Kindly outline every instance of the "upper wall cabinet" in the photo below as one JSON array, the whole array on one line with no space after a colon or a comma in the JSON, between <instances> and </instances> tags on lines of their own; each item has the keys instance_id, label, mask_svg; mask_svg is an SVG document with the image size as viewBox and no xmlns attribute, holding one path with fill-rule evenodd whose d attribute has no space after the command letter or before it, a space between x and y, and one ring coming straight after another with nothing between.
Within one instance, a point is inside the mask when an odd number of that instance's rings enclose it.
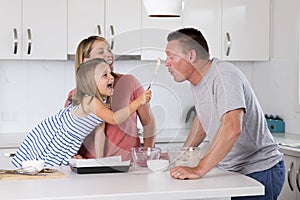
<instances>
[{"instance_id":1,"label":"upper wall cabinet","mask_svg":"<svg viewBox=\"0 0 300 200\"><path fill-rule=\"evenodd\" d=\"M129 0L125 1L115 0L68 0L68 54L75 54L78 43L83 39L91 35L99 35L105 37L110 43L113 51L115 55L140 55L141 39L141 8L142 0Z\"/></svg>"},{"instance_id":2,"label":"upper wall cabinet","mask_svg":"<svg viewBox=\"0 0 300 200\"><path fill-rule=\"evenodd\" d=\"M184 9L182 17L184 27L193 27L199 29L208 42L209 50L211 57L217 57L221 58L221 31L222 23L221 25L222 11L222 0L188 0Z\"/></svg>"},{"instance_id":3,"label":"upper wall cabinet","mask_svg":"<svg viewBox=\"0 0 300 200\"><path fill-rule=\"evenodd\" d=\"M270 20L270 0L212 0L208 1L204 0L188 0L182 16L183 20L183 26L188 27L195 27L202 31L208 42L210 52L212 57L219 57L225 60L247 61L264 60L269 60L269 42Z\"/></svg>"},{"instance_id":4,"label":"upper wall cabinet","mask_svg":"<svg viewBox=\"0 0 300 200\"><path fill-rule=\"evenodd\" d=\"M270 23L270 0L223 0L222 32L222 58L229 60L269 60L269 45Z\"/></svg>"},{"instance_id":5,"label":"upper wall cabinet","mask_svg":"<svg viewBox=\"0 0 300 200\"><path fill-rule=\"evenodd\" d=\"M0 59L38 59L49 60L53 59L58 60L65 60L67 57L67 48L66 44L67 38L67 30L66 26L67 22L67 0L9 0L11 1L0 2L0 18L1 22L0 31L1 32L0 39Z\"/></svg>"},{"instance_id":6,"label":"upper wall cabinet","mask_svg":"<svg viewBox=\"0 0 300 200\"><path fill-rule=\"evenodd\" d=\"M168 33L182 27L182 19L177 17L173 18L169 18L169 17L166 18L148 17L146 10L142 4L142 56L142 60L156 60L159 56L161 59L165 59L165 49L167 42L167 37Z\"/></svg>"},{"instance_id":7,"label":"upper wall cabinet","mask_svg":"<svg viewBox=\"0 0 300 200\"><path fill-rule=\"evenodd\" d=\"M104 35L104 21L105 0L84 0L86 1L78 0L68 0L68 54L75 54L77 46L81 40L90 36L91 35Z\"/></svg>"}]
</instances>

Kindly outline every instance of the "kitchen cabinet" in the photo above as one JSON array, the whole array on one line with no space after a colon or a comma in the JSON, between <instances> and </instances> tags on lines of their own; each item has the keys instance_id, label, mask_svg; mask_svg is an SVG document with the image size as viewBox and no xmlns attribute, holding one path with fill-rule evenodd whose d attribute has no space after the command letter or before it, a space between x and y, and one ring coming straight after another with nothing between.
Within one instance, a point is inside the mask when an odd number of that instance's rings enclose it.
<instances>
[{"instance_id":1,"label":"kitchen cabinet","mask_svg":"<svg viewBox=\"0 0 300 200\"><path fill-rule=\"evenodd\" d=\"M222 44L224 45L222 49L222 58L229 60L269 60L269 43L270 21L270 0L223 0L222 29Z\"/></svg>"},{"instance_id":2,"label":"kitchen cabinet","mask_svg":"<svg viewBox=\"0 0 300 200\"><path fill-rule=\"evenodd\" d=\"M1 33L0 40L1 45L0 48L0 59L23 59L64 60L67 56L67 48L66 44L67 38L67 30L66 26L67 22L67 0L12 0L10 1L2 1L0 4L0 13L1 25L0 29Z\"/></svg>"},{"instance_id":3,"label":"kitchen cabinet","mask_svg":"<svg viewBox=\"0 0 300 200\"><path fill-rule=\"evenodd\" d=\"M116 56L121 55L140 55L141 37L141 32L140 28L141 24L141 6L142 2L139 0L130 0L126 1L114 0L88 0L84 1L78 0L68 0L68 54L75 54L78 43L83 39L91 35L99 35L105 37L110 42L112 50ZM123 19L127 19L125 24Z\"/></svg>"},{"instance_id":4,"label":"kitchen cabinet","mask_svg":"<svg viewBox=\"0 0 300 200\"><path fill-rule=\"evenodd\" d=\"M222 28L221 30L222 25L221 21L222 17L222 0L209 0L211 1L203 0L189 0L186 4L182 15L183 27L193 27L199 29L207 40L211 57L217 57L221 58L221 34Z\"/></svg>"},{"instance_id":5,"label":"kitchen cabinet","mask_svg":"<svg viewBox=\"0 0 300 200\"><path fill-rule=\"evenodd\" d=\"M170 17L162 18L152 17L148 17L148 15L144 6L142 6L142 26L141 24L142 32L142 52L141 59L144 60L155 60L158 58L165 59L165 49L167 42L167 36L170 32L182 27L182 19L180 18L174 17L168 18Z\"/></svg>"},{"instance_id":6,"label":"kitchen cabinet","mask_svg":"<svg viewBox=\"0 0 300 200\"><path fill-rule=\"evenodd\" d=\"M269 43L270 21L270 0L213 0L209 1L199 0L188 0L182 16L184 27L194 27L200 29L207 39L209 45L211 56L215 57L219 57L225 60L248 61L252 61L269 60Z\"/></svg>"},{"instance_id":7,"label":"kitchen cabinet","mask_svg":"<svg viewBox=\"0 0 300 200\"><path fill-rule=\"evenodd\" d=\"M284 185L280 195L278 199L281 200L295 200L300 199L300 154L299 157L284 154L284 159L286 171L286 177Z\"/></svg>"},{"instance_id":8,"label":"kitchen cabinet","mask_svg":"<svg viewBox=\"0 0 300 200\"><path fill-rule=\"evenodd\" d=\"M100 35L104 36L104 21L105 0L84 0L86 1L78 0L68 0L68 54L75 54L77 46L81 40L90 36L91 35Z\"/></svg>"}]
</instances>

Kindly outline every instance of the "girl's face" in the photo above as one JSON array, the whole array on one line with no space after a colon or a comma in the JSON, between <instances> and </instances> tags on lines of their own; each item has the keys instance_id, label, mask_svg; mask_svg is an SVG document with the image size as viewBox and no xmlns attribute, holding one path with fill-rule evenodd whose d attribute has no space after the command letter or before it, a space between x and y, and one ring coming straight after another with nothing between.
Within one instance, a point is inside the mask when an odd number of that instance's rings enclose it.
<instances>
[{"instance_id":1,"label":"girl's face","mask_svg":"<svg viewBox=\"0 0 300 200\"><path fill-rule=\"evenodd\" d=\"M95 40L93 43L91 52L90 53L90 58L88 59L100 58L104 59L109 65L110 66L110 70L113 71L113 67L114 57L112 51L111 53L110 45L105 41Z\"/></svg>"},{"instance_id":2,"label":"girl's face","mask_svg":"<svg viewBox=\"0 0 300 200\"><path fill-rule=\"evenodd\" d=\"M97 65L95 69L95 79L99 91L102 96L112 96L113 94L114 89L113 88L114 78L111 74L110 66L105 63L100 63L102 64Z\"/></svg>"}]
</instances>

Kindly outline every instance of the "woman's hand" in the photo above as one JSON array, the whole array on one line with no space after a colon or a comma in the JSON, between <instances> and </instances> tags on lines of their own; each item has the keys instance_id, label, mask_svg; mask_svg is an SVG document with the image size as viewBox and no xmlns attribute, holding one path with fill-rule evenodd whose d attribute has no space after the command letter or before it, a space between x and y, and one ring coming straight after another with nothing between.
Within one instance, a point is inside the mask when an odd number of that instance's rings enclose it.
<instances>
[{"instance_id":1,"label":"woman's hand","mask_svg":"<svg viewBox=\"0 0 300 200\"><path fill-rule=\"evenodd\" d=\"M197 167L192 167L178 166L179 167L171 168L170 171L170 175L174 178L183 180L188 179L197 179L201 178L201 175L197 173Z\"/></svg>"},{"instance_id":2,"label":"woman's hand","mask_svg":"<svg viewBox=\"0 0 300 200\"><path fill-rule=\"evenodd\" d=\"M151 100L152 94L151 90L147 89L149 90L143 91L145 92L138 97L138 101L140 102L140 105L144 105L146 104Z\"/></svg>"}]
</instances>

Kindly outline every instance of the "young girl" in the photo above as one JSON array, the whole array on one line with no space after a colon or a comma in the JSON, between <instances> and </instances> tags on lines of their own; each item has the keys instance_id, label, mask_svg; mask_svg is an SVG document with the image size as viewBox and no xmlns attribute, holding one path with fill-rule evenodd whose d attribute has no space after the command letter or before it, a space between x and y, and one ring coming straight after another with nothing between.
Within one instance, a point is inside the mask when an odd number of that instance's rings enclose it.
<instances>
[{"instance_id":1,"label":"young girl","mask_svg":"<svg viewBox=\"0 0 300 200\"><path fill-rule=\"evenodd\" d=\"M62 165L68 165L68 159L73 157L77 152L84 139L95 127L104 122L112 124L119 124L125 121L134 112L141 106L149 102L151 98L151 91L147 90L134 101L130 103L127 107L121 109L113 113L109 108L110 97L113 93L113 87L114 79L112 75L108 64L103 59L97 58L81 64L76 78L77 91L72 104L60 110L56 115L48 117L44 120L31 131L23 142L13 158L12 163L17 167L21 166L22 161L29 160L44 160L46 165L51 166ZM96 137L102 138L102 140L94 140L102 144L101 149L99 144L96 150L99 156L103 155L104 136L104 132L100 132Z\"/></svg>"}]
</instances>

